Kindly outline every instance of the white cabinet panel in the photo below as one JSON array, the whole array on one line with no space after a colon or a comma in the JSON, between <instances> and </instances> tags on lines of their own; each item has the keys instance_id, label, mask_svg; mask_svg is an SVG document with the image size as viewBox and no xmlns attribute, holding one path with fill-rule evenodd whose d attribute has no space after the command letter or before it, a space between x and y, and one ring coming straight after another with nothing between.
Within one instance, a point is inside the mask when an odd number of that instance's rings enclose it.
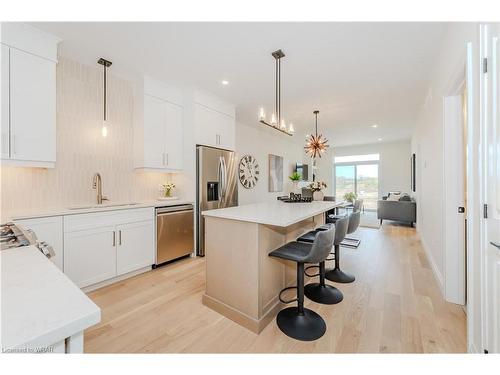
<instances>
[{"instance_id":1,"label":"white cabinet panel","mask_svg":"<svg viewBox=\"0 0 500 375\"><path fill-rule=\"evenodd\" d=\"M235 119L225 114L196 103L194 105L194 118L196 143L198 144L211 146L233 150L235 143Z\"/></svg>"},{"instance_id":2,"label":"white cabinet panel","mask_svg":"<svg viewBox=\"0 0 500 375\"><path fill-rule=\"evenodd\" d=\"M64 233L64 272L78 287L83 287L97 283L116 276L116 238L115 227L111 226L107 226L81 231L68 233Z\"/></svg>"},{"instance_id":3,"label":"white cabinet panel","mask_svg":"<svg viewBox=\"0 0 500 375\"><path fill-rule=\"evenodd\" d=\"M142 168L160 169L165 171L176 170L181 170L183 167L183 107L153 96L144 95L144 111L143 138L142 142L136 146L141 150L138 155L142 155L142 160L136 162L137 167ZM134 140L135 143L140 140Z\"/></svg>"},{"instance_id":4,"label":"white cabinet panel","mask_svg":"<svg viewBox=\"0 0 500 375\"><path fill-rule=\"evenodd\" d=\"M56 70L54 62L36 56L16 49L10 49L10 120L11 160L55 162L56 158Z\"/></svg>"},{"instance_id":5,"label":"white cabinet panel","mask_svg":"<svg viewBox=\"0 0 500 375\"><path fill-rule=\"evenodd\" d=\"M10 87L9 78L9 47L2 44L1 47L1 74L0 78L1 94L1 143L1 158L6 159L10 157L9 149L9 121L10 123L9 114L9 85Z\"/></svg>"},{"instance_id":6,"label":"white cabinet panel","mask_svg":"<svg viewBox=\"0 0 500 375\"><path fill-rule=\"evenodd\" d=\"M59 269L64 270L63 265L64 254L63 249L63 231L62 216L56 216L54 217L50 217L31 219L19 220L15 222L25 229L30 229L34 231L39 241L44 241L52 247L56 255L50 259L54 262Z\"/></svg>"},{"instance_id":7,"label":"white cabinet panel","mask_svg":"<svg viewBox=\"0 0 500 375\"><path fill-rule=\"evenodd\" d=\"M144 143L143 147L144 151L144 166L150 168L164 168L164 154L165 146L164 142L166 129L165 125L166 117L166 110L164 102L158 98L146 95L144 97Z\"/></svg>"},{"instance_id":8,"label":"white cabinet panel","mask_svg":"<svg viewBox=\"0 0 500 375\"><path fill-rule=\"evenodd\" d=\"M145 267L150 266L154 263L154 232L153 221L147 221L143 222L120 225L116 227L117 233L117 275L119 275Z\"/></svg>"},{"instance_id":9,"label":"white cabinet panel","mask_svg":"<svg viewBox=\"0 0 500 375\"><path fill-rule=\"evenodd\" d=\"M183 167L183 112L182 107L166 102L165 103L166 120L165 127L165 167L169 169L181 170Z\"/></svg>"}]
</instances>

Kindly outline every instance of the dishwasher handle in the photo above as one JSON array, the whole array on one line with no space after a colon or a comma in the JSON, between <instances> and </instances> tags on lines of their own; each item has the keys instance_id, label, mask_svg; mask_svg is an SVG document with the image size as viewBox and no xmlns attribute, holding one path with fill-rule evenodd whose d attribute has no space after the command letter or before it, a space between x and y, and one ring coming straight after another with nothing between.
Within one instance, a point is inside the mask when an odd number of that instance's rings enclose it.
<instances>
[{"instance_id":1,"label":"dishwasher handle","mask_svg":"<svg viewBox=\"0 0 500 375\"><path fill-rule=\"evenodd\" d=\"M172 213L186 211L192 211L194 210L193 205L181 205L177 206L174 206L158 208L156 210L156 214L159 215L168 213Z\"/></svg>"}]
</instances>

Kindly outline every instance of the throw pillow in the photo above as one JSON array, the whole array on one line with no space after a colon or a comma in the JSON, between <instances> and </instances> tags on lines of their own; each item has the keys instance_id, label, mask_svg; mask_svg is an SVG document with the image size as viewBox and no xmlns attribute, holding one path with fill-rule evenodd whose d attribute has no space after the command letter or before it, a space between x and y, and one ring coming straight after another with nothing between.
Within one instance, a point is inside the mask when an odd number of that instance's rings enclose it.
<instances>
[{"instance_id":1,"label":"throw pillow","mask_svg":"<svg viewBox=\"0 0 500 375\"><path fill-rule=\"evenodd\" d=\"M387 199L387 201L399 201L399 200L401 196L401 194L399 193L390 193Z\"/></svg>"}]
</instances>

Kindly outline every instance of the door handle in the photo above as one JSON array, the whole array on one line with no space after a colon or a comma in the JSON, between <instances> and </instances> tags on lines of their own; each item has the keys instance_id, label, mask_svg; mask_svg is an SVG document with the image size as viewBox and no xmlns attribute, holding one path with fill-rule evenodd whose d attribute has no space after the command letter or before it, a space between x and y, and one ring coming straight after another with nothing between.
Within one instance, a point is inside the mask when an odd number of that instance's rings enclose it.
<instances>
[{"instance_id":1,"label":"door handle","mask_svg":"<svg viewBox=\"0 0 500 375\"><path fill-rule=\"evenodd\" d=\"M121 236L122 231L120 230L119 229L118 236L118 245L121 246L122 244L122 234Z\"/></svg>"},{"instance_id":2,"label":"door handle","mask_svg":"<svg viewBox=\"0 0 500 375\"><path fill-rule=\"evenodd\" d=\"M116 245L116 233L117 232L113 231L112 242L113 247L117 246Z\"/></svg>"},{"instance_id":3,"label":"door handle","mask_svg":"<svg viewBox=\"0 0 500 375\"><path fill-rule=\"evenodd\" d=\"M500 249L500 244L492 241L491 240L490 244L497 248L499 251Z\"/></svg>"},{"instance_id":4,"label":"door handle","mask_svg":"<svg viewBox=\"0 0 500 375\"><path fill-rule=\"evenodd\" d=\"M458 213L465 213L465 207L460 206L459 208L458 206Z\"/></svg>"}]
</instances>

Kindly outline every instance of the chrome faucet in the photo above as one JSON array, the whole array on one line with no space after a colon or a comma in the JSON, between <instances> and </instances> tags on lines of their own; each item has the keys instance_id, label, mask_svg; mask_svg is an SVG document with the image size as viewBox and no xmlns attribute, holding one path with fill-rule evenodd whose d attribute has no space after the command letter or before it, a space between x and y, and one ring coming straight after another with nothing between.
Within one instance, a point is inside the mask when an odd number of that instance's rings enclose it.
<instances>
[{"instance_id":1,"label":"chrome faucet","mask_svg":"<svg viewBox=\"0 0 500 375\"><path fill-rule=\"evenodd\" d=\"M102 201L108 200L108 198L102 195L102 179L100 174L99 173L95 173L93 177L93 189L97 189L97 204L101 204L104 202Z\"/></svg>"}]
</instances>

